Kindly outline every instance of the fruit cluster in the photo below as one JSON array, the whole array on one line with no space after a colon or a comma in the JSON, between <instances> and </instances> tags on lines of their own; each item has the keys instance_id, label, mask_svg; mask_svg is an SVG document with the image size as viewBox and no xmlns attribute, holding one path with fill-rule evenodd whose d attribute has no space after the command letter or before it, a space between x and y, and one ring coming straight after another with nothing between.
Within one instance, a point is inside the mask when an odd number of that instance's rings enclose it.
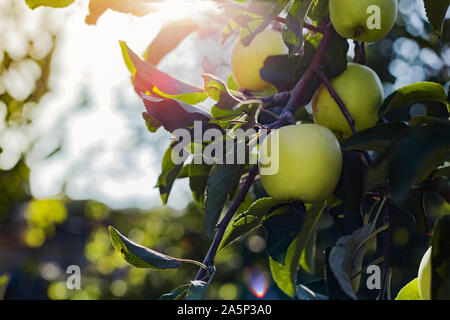
<instances>
[{"instance_id":1,"label":"fruit cluster","mask_svg":"<svg viewBox=\"0 0 450 320\"><path fill-rule=\"evenodd\" d=\"M259 155L260 165L276 160L279 169L276 174L261 175L262 183L270 196L279 200L298 200L310 203L324 201L331 196L338 183L342 168L342 156L339 141L352 135L353 131L334 97L325 85L321 85L312 99L312 111L315 124L302 124L283 127L278 130L276 139L270 135L261 146ZM398 8L397 0L329 0L330 19L336 32L344 38L367 42L377 41L384 37L392 28L396 19ZM378 120L378 112L384 97L383 86L377 74L370 68L359 64L349 63L345 72L330 81L334 90L344 104L358 131L374 126ZM270 89L272 85L261 78L260 71L267 56L287 54L288 50L279 32L267 29L256 36L249 46L245 47L238 39L233 48L231 60L233 75L236 82L241 88L251 91L261 91ZM280 144L275 146L279 151L277 155L268 155L268 144ZM371 9L377 12L378 24L369 24Z\"/></svg>"}]
</instances>

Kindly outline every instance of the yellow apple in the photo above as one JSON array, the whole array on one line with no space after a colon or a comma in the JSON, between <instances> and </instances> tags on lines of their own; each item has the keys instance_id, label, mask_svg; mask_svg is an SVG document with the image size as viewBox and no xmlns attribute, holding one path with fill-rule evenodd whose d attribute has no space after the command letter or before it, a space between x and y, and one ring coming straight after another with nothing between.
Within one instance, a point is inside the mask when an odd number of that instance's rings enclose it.
<instances>
[{"instance_id":1,"label":"yellow apple","mask_svg":"<svg viewBox=\"0 0 450 320\"><path fill-rule=\"evenodd\" d=\"M236 82L241 88L257 92L272 88L271 84L263 80L260 76L260 69L263 67L265 59L269 56L287 54L288 50L283 41L280 33L270 29L267 29L256 36L253 40L250 45L246 47L241 43L240 39L237 39L233 47L231 57L231 64L233 76Z\"/></svg>"},{"instance_id":2,"label":"yellow apple","mask_svg":"<svg viewBox=\"0 0 450 320\"><path fill-rule=\"evenodd\" d=\"M329 0L329 10L331 22L338 33L345 38L366 42L374 42L379 40L386 36L388 32L392 29L396 19L398 11L398 0Z\"/></svg>"},{"instance_id":3,"label":"yellow apple","mask_svg":"<svg viewBox=\"0 0 450 320\"><path fill-rule=\"evenodd\" d=\"M384 92L382 84L376 73L371 69L362 65L350 63L346 71L336 78L331 80L331 84L344 103L348 111L355 122L356 129L359 131L375 125L378 119L378 112L384 97ZM315 94L312 102L314 119L316 123L325 126L337 134L337 136L346 138L352 134L351 128L338 105L329 93L326 87L322 85Z\"/></svg>"},{"instance_id":4,"label":"yellow apple","mask_svg":"<svg viewBox=\"0 0 450 320\"><path fill-rule=\"evenodd\" d=\"M259 156L258 160L262 184L270 196L278 200L298 200L309 203L319 202L327 199L331 196L337 185L342 171L342 155L339 143L333 133L325 127L314 124L302 124L285 126L270 133L260 146ZM266 175L263 169L268 166L273 166L279 169Z\"/></svg>"},{"instance_id":5,"label":"yellow apple","mask_svg":"<svg viewBox=\"0 0 450 320\"><path fill-rule=\"evenodd\" d=\"M420 295L423 300L431 300L431 288L432 274L431 257L432 247L430 247L425 253L423 257L420 264L418 274L418 283Z\"/></svg>"}]
</instances>

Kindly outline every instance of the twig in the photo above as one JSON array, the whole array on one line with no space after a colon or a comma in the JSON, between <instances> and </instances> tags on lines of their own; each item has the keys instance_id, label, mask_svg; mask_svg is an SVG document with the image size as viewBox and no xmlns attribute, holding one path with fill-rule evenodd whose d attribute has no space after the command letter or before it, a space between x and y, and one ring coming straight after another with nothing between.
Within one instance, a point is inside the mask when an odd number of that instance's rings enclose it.
<instances>
[{"instance_id":1,"label":"twig","mask_svg":"<svg viewBox=\"0 0 450 320\"><path fill-rule=\"evenodd\" d=\"M326 27L320 26L315 26L311 24L305 22L303 26L310 31L318 33L325 33L327 31Z\"/></svg>"},{"instance_id":2,"label":"twig","mask_svg":"<svg viewBox=\"0 0 450 320\"><path fill-rule=\"evenodd\" d=\"M346 107L345 104L337 93L333 87L331 83L324 73L320 67L316 69L316 73L320 80L324 84L331 96L335 101L338 105L346 120L349 125L351 130L353 134L357 132L356 125L355 127L355 122ZM362 151L362 152L369 166L372 164L372 159L369 154L366 150Z\"/></svg>"},{"instance_id":3,"label":"twig","mask_svg":"<svg viewBox=\"0 0 450 320\"><path fill-rule=\"evenodd\" d=\"M278 120L282 120L280 116L272 112L271 111L264 108L260 108L260 112L262 112L266 113L270 115L276 119Z\"/></svg>"},{"instance_id":4,"label":"twig","mask_svg":"<svg viewBox=\"0 0 450 320\"><path fill-rule=\"evenodd\" d=\"M286 91L283 91L270 96L258 98L264 103L279 103L284 105L289 99L290 97L290 92Z\"/></svg>"},{"instance_id":5,"label":"twig","mask_svg":"<svg viewBox=\"0 0 450 320\"><path fill-rule=\"evenodd\" d=\"M289 99L283 112L278 120L266 126L267 129L275 129L286 125L295 123L294 116L295 110L299 107L304 106L303 98L311 80L315 75L317 70L321 65L325 54L333 38L338 35L330 22L323 28L323 36L313 60L311 64L303 76L296 85L290 92ZM214 259L227 227L239 206L244 200L258 172L258 168L255 164L251 169L239 193L227 211L224 217L217 226L217 230L209 250L203 262L208 268L208 272L201 268L194 279L197 280L204 278L204 276L215 271L214 263Z\"/></svg>"},{"instance_id":6,"label":"twig","mask_svg":"<svg viewBox=\"0 0 450 320\"><path fill-rule=\"evenodd\" d=\"M213 272L215 270L214 265L214 259L227 227L233 216L240 205L244 200L258 172L258 166L254 165L251 169L239 193L236 197L231 205L228 209L224 217L218 225L217 230L210 248L203 262L203 264L207 266L209 270L209 272ZM195 280L201 280L205 275L205 269L201 268L196 275Z\"/></svg>"},{"instance_id":7,"label":"twig","mask_svg":"<svg viewBox=\"0 0 450 320\"><path fill-rule=\"evenodd\" d=\"M344 103L335 90L331 84L329 80L320 68L319 68L315 70L317 75L318 76L327 89L330 95L336 102L348 123L353 134L357 131L356 129L355 122L348 111Z\"/></svg>"},{"instance_id":8,"label":"twig","mask_svg":"<svg viewBox=\"0 0 450 320\"><path fill-rule=\"evenodd\" d=\"M303 103L302 98L311 80L315 74L316 70L321 66L323 59L330 44L333 39L337 34L330 22L327 26L323 27L323 37L319 45L315 55L309 67L302 77L291 91L291 95L288 101L285 109L289 111L293 114L296 108L300 107Z\"/></svg>"}]
</instances>

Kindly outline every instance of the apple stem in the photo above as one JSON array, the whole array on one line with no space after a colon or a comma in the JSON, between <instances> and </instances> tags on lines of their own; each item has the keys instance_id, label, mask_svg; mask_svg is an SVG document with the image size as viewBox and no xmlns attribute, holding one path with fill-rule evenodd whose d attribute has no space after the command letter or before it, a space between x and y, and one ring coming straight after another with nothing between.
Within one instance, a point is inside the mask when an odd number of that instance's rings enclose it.
<instances>
[{"instance_id":1,"label":"apple stem","mask_svg":"<svg viewBox=\"0 0 450 320\"><path fill-rule=\"evenodd\" d=\"M354 42L355 46L354 51L355 52L353 62L358 64L365 65L366 63L365 51L365 47L363 42L359 42L355 40Z\"/></svg>"}]
</instances>

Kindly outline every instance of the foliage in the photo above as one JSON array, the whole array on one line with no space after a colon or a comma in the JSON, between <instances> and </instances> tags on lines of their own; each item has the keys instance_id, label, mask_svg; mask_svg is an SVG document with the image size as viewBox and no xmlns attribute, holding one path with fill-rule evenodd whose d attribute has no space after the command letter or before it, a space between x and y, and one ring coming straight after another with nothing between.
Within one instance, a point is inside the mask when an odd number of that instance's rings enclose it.
<instances>
[{"instance_id":1,"label":"foliage","mask_svg":"<svg viewBox=\"0 0 450 320\"><path fill-rule=\"evenodd\" d=\"M160 299L204 299L214 283L213 277L221 272L218 261L220 255L242 238L261 228L267 233L266 251L273 280L288 297L302 299L363 299L361 279L367 265L383 263L383 277L378 299L390 299L391 261L394 257L390 237L395 219L405 211L413 216L418 229L432 237L432 298L447 300L450 296L449 227L450 177L448 173L450 158L450 144L449 97L441 78L403 86L389 94L380 108L378 123L373 127L357 132L341 143L344 154L344 170L333 196L323 203L315 204L293 201L281 202L266 196L256 180L257 168L247 161L244 165L216 163L206 166L193 163L174 164L170 157L176 142L172 141L162 160L162 171L157 183L163 203L167 203L173 183L178 179L188 178L198 216L203 211L203 231L212 241L209 252L203 246L205 239L190 243L201 246L188 252L193 255L201 249L206 255L203 261L172 257L145 247L150 245L155 248L160 231L148 222L144 231L140 230L141 241L130 240L113 227L109 229L113 246L129 264L139 268L162 269L176 268L183 276L175 289ZM318 88L344 72L348 62L349 42L338 35L328 21L325 1L292 0L269 2L226 1L221 6L228 20L223 29L223 42L238 33L243 45L249 45L254 37L269 26L282 28L283 39L289 49L289 54L267 58L260 73L262 78L274 86L275 92L256 93L238 89L232 80L220 79L212 75L203 75L204 87L189 84L159 70L155 65L184 38L201 27L193 22L186 23L192 27L154 54L172 33L175 24L164 27L141 59L122 41L120 46L136 92L145 106L143 117L150 132L164 129L172 134L180 128L190 130L196 121L201 122L204 129L214 128L223 134L223 141L227 140L226 128L233 132L238 128L276 129L293 123L299 115L298 110L303 108L303 119L312 120L306 108ZM27 242L31 246L41 246L56 224L63 222L67 215L61 203L56 200L33 200L29 205L29 225L41 231L43 240ZM86 250L86 256L101 269L103 259L110 259L110 263L103 270L106 274L122 266L105 242L106 236L103 223L98 223ZM444 37L445 2L424 1L425 9L435 37ZM91 0L89 23L93 23L108 8L137 15L149 13L138 8ZM308 288L302 269L312 270L311 261L320 257L320 293ZM416 278L398 293L397 299L418 299ZM196 279L187 283L188 274L180 272L182 262L193 263L200 267ZM321 239L320 224L325 216L332 217L331 235ZM26 1L30 8L49 5L57 7L69 5L73 2ZM354 62L367 63L363 44L356 42ZM441 217L434 224L428 203L434 203ZM411 110L418 102L425 107L426 116L414 114ZM258 122L261 113L270 113L273 119L266 124ZM204 147L212 142L204 139L194 142ZM198 104L211 101L210 110L206 110ZM162 216L155 215L151 221L157 225ZM341 106L347 121L352 125L352 119ZM309 29L311 34L304 38L303 29ZM279 114L269 111L275 107L281 108ZM376 250L368 250L375 240ZM321 244L323 250L312 250ZM251 149L249 141L245 141L247 149ZM59 290L56 284L51 295ZM196 155L188 147L191 157Z\"/></svg>"}]
</instances>

